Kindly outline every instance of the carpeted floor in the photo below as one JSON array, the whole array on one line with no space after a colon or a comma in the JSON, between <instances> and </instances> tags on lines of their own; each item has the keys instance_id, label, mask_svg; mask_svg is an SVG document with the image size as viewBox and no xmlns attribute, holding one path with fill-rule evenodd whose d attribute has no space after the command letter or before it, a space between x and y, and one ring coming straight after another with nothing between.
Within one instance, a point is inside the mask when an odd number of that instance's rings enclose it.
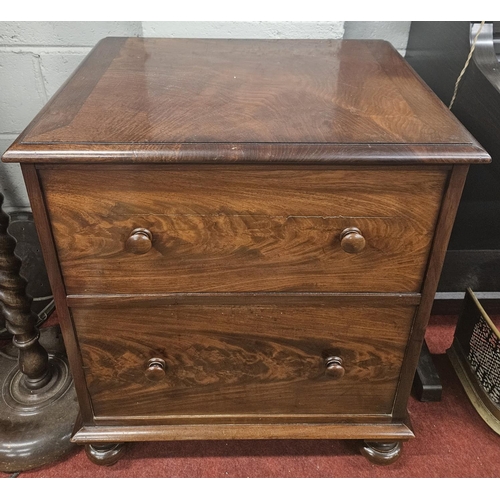
<instances>
[{"instance_id":1,"label":"carpeted floor","mask_svg":"<svg viewBox=\"0 0 500 500\"><path fill-rule=\"evenodd\" d=\"M77 449L64 461L37 470L21 473L19 477L264 477L344 477L348 478L377 477L500 477L500 436L493 432L477 414L467 398L445 354L452 341L457 317L433 316L426 334L427 341L443 383L443 400L437 403L421 403L411 397L409 408L416 438L405 444L401 458L394 464L384 467L372 465L358 453L356 441L296 441L290 440L276 441L160 442L131 444L125 457L114 466L102 467L92 464L86 457L82 449ZM9 475L0 473L3 478Z\"/></svg>"}]
</instances>

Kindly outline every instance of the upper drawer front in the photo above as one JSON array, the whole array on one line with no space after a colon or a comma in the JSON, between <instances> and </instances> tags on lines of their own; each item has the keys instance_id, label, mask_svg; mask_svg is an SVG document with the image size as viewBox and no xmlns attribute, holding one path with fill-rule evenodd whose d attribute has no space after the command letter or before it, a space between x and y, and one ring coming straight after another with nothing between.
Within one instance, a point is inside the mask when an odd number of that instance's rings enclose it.
<instances>
[{"instance_id":1,"label":"upper drawer front","mask_svg":"<svg viewBox=\"0 0 500 500\"><path fill-rule=\"evenodd\" d=\"M279 171L206 170L201 171L149 170L86 170L40 169L40 175L67 292L71 294L92 293L240 292L253 291L416 292L420 289L447 175L446 171L383 170ZM340 237L343 230L350 227L359 227L366 245L360 253L348 253L342 247ZM131 233L138 228L149 230L132 237Z\"/></svg>"}]
</instances>

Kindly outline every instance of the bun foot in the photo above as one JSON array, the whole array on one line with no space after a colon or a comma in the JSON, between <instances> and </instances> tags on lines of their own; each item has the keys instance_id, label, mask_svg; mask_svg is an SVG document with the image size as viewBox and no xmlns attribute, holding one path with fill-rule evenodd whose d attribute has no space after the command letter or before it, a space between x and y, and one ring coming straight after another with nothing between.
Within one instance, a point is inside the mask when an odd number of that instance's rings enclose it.
<instances>
[{"instance_id":1,"label":"bun foot","mask_svg":"<svg viewBox=\"0 0 500 500\"><path fill-rule=\"evenodd\" d=\"M365 441L361 448L360 447L361 454L371 462L378 465L388 465L393 463L398 459L401 454L402 448L402 444L400 441L392 442L371 442Z\"/></svg>"},{"instance_id":2,"label":"bun foot","mask_svg":"<svg viewBox=\"0 0 500 500\"><path fill-rule=\"evenodd\" d=\"M125 451L125 443L107 443L105 444L91 444L85 445L85 452L90 461L97 465L110 466L115 464L123 455Z\"/></svg>"}]
</instances>

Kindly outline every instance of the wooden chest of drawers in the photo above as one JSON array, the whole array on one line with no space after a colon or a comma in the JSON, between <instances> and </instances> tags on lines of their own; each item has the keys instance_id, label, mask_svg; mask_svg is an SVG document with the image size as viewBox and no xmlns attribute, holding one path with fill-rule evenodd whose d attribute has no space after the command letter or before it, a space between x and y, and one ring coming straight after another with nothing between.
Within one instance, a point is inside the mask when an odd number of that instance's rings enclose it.
<instances>
[{"instance_id":1,"label":"wooden chest of drawers","mask_svg":"<svg viewBox=\"0 0 500 500\"><path fill-rule=\"evenodd\" d=\"M145 440L293 438L363 439L362 453L378 463L390 463L400 455L401 442L413 437L406 405L441 266L469 164L490 161L486 153L410 69L396 51L386 42L314 40L191 40L110 38L103 40L6 153L3 160L21 162L51 282L81 408L81 420L72 439L87 446L88 457L99 463L111 463L121 455L123 442Z\"/></svg>"}]
</instances>

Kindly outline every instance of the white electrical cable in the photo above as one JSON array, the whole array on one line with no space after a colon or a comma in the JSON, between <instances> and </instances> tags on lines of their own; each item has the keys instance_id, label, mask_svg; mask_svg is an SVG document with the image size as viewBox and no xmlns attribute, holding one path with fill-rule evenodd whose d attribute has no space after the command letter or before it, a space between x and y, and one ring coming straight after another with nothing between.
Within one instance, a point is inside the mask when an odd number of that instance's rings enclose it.
<instances>
[{"instance_id":1,"label":"white electrical cable","mask_svg":"<svg viewBox=\"0 0 500 500\"><path fill-rule=\"evenodd\" d=\"M449 108L451 110L455 100L457 93L459 84L468 66L473 53L475 49L476 43L479 35L486 21L482 21L478 30L473 40L470 51L464 66L460 74L459 75L455 84L454 93L450 103Z\"/></svg>"}]
</instances>

